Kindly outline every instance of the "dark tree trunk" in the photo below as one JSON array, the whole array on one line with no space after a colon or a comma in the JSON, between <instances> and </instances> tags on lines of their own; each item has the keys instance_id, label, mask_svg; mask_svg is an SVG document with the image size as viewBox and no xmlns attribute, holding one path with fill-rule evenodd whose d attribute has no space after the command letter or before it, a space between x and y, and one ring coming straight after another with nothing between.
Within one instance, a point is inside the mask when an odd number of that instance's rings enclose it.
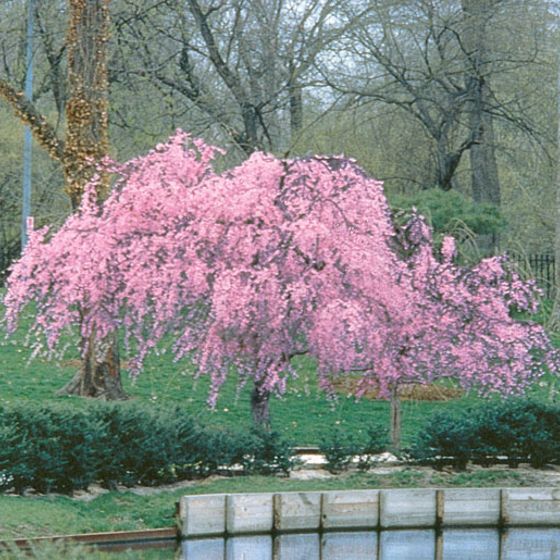
<instances>
[{"instance_id":1,"label":"dark tree trunk","mask_svg":"<svg viewBox=\"0 0 560 560\"><path fill-rule=\"evenodd\" d=\"M264 388L260 383L255 381L251 396L251 410L253 422L256 427L269 431L271 427L269 404L270 396L270 391Z\"/></svg>"},{"instance_id":2,"label":"dark tree trunk","mask_svg":"<svg viewBox=\"0 0 560 560\"><path fill-rule=\"evenodd\" d=\"M390 434L392 446L394 450L400 449L401 443L401 406L400 397L398 393L397 387L394 387L391 393L390 404Z\"/></svg>"},{"instance_id":3,"label":"dark tree trunk","mask_svg":"<svg viewBox=\"0 0 560 560\"><path fill-rule=\"evenodd\" d=\"M438 142L437 163L437 172L436 183L439 188L446 191L453 189L455 172L462 156L462 151L450 152L446 141Z\"/></svg>"},{"instance_id":4,"label":"dark tree trunk","mask_svg":"<svg viewBox=\"0 0 560 560\"><path fill-rule=\"evenodd\" d=\"M260 148L257 131L258 127L258 117L256 109L252 104L247 102L242 104L242 115L244 126L244 132L240 143L242 148L247 155L251 155L256 150Z\"/></svg>"},{"instance_id":5,"label":"dark tree trunk","mask_svg":"<svg viewBox=\"0 0 560 560\"><path fill-rule=\"evenodd\" d=\"M470 149L471 178L473 199L475 203L491 203L499 208L501 201L500 186L495 152L493 122L492 116L484 111L480 110L473 113L471 117L473 127L477 127L478 141ZM480 234L476 240L482 255L493 255L498 248L499 240L497 234ZM487 89L484 84L480 84L480 92L476 95L480 98L475 103L482 105L488 94L483 91Z\"/></svg>"},{"instance_id":6,"label":"dark tree trunk","mask_svg":"<svg viewBox=\"0 0 560 560\"><path fill-rule=\"evenodd\" d=\"M494 140L493 120L490 114L485 113L481 113L478 125L478 142L474 144L470 149L470 153L473 200L478 203L485 202L491 203L499 207L501 203L501 197L499 179L495 153Z\"/></svg>"},{"instance_id":7,"label":"dark tree trunk","mask_svg":"<svg viewBox=\"0 0 560 560\"><path fill-rule=\"evenodd\" d=\"M128 398L122 386L120 371L120 363L117 338L115 334L101 344L96 341L95 333L86 339L82 339L83 354L80 369L68 384L58 391L58 395L72 395L110 400L122 400Z\"/></svg>"},{"instance_id":8,"label":"dark tree trunk","mask_svg":"<svg viewBox=\"0 0 560 560\"><path fill-rule=\"evenodd\" d=\"M69 98L66 105L66 140L63 160L66 188L74 209L79 206L85 186L97 171L97 163L108 155L108 75L107 68L109 25L109 0L70 0L69 20L67 36L68 64L68 86ZM118 344L116 335L109 340L99 341L93 333L87 340L82 339L82 366L74 377L59 393L112 400L127 398L121 384ZM108 192L109 180L106 173L102 173L97 189L98 200L103 200Z\"/></svg>"},{"instance_id":9,"label":"dark tree trunk","mask_svg":"<svg viewBox=\"0 0 560 560\"><path fill-rule=\"evenodd\" d=\"M290 119L290 134L292 143L296 139L298 134L301 130L303 123L303 103L302 88L297 83L296 72L293 63L290 63L290 77L288 86Z\"/></svg>"},{"instance_id":10,"label":"dark tree trunk","mask_svg":"<svg viewBox=\"0 0 560 560\"><path fill-rule=\"evenodd\" d=\"M468 108L469 116L469 125L474 142L470 149L471 183L474 203L490 203L499 207L501 203L500 185L495 152L493 117L486 109L490 106L491 92L486 78L492 68L490 48L487 36L489 29L488 21L491 8L496 4L496 0L461 0L465 23L465 44L468 56L468 65L465 76L465 83L469 98ZM492 254L496 251L499 241L497 235L479 235L477 241L482 254Z\"/></svg>"}]
</instances>

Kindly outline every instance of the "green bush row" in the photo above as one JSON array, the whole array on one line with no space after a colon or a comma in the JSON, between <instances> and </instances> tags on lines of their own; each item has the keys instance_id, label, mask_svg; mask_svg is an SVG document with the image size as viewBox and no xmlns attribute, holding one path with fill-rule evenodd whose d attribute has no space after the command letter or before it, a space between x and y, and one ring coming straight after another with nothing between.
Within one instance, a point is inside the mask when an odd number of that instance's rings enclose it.
<instances>
[{"instance_id":1,"label":"green bush row","mask_svg":"<svg viewBox=\"0 0 560 560\"><path fill-rule=\"evenodd\" d=\"M490 466L502 458L506 459L509 466L515 468L521 463L528 463L532 466L538 468L548 463L560 463L560 406L521 398L512 398L504 400L492 400L475 407L464 409L460 412L444 412L434 415L419 434L410 451L411 458L425 464L433 464L437 469L449 464L458 469L464 469L469 462L486 466Z\"/></svg>"},{"instance_id":2,"label":"green bush row","mask_svg":"<svg viewBox=\"0 0 560 560\"><path fill-rule=\"evenodd\" d=\"M0 408L0 492L9 490L21 493L27 489L33 489L41 493L52 492L70 493L96 483L112 489L119 485L155 485L208 475L239 464L246 473L288 472L292 465L290 444L274 433L254 431L247 433L201 427L179 407L160 409L134 403L94 403L81 409L66 405L37 405L31 404Z\"/></svg>"},{"instance_id":3,"label":"green bush row","mask_svg":"<svg viewBox=\"0 0 560 560\"><path fill-rule=\"evenodd\" d=\"M355 437L340 430L334 430L329 438L324 439L318 447L325 457L327 470L333 473L338 473L344 471L354 462L359 470L366 471L373 467L376 463L376 455L386 450L389 445L389 441L388 432L386 428L380 425L374 425L366 430L367 434L366 438L359 441L355 439Z\"/></svg>"}]
</instances>

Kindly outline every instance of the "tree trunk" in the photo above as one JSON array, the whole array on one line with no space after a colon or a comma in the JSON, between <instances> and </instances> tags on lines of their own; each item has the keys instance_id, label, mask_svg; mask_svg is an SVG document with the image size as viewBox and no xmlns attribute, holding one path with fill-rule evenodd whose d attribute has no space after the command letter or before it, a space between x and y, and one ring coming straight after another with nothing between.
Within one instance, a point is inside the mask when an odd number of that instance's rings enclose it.
<instances>
[{"instance_id":1,"label":"tree trunk","mask_svg":"<svg viewBox=\"0 0 560 560\"><path fill-rule=\"evenodd\" d=\"M471 147L470 154L473 199L475 203L491 203L500 208L500 187L494 147L494 137L492 117L484 112L480 118L479 142ZM482 256L487 256L495 254L499 245L499 239L497 234L478 234L477 243Z\"/></svg>"},{"instance_id":2,"label":"tree trunk","mask_svg":"<svg viewBox=\"0 0 560 560\"><path fill-rule=\"evenodd\" d=\"M261 383L255 381L251 396L251 410L253 422L256 427L269 431L271 427L269 404L270 396L270 391L264 388Z\"/></svg>"},{"instance_id":3,"label":"tree trunk","mask_svg":"<svg viewBox=\"0 0 560 560\"><path fill-rule=\"evenodd\" d=\"M555 212L555 235L554 242L555 268L555 279L554 302L550 320L547 326L552 331L560 331L560 54L558 54L557 65L557 94L558 108L557 106L559 120L557 126L557 150L556 173L556 189ZM555 382L553 380L550 385L554 387L551 391L550 399L555 400Z\"/></svg>"},{"instance_id":4,"label":"tree trunk","mask_svg":"<svg viewBox=\"0 0 560 560\"><path fill-rule=\"evenodd\" d=\"M462 155L462 151L450 152L447 139L445 137L441 137L437 143L437 166L435 182L440 189L444 191L449 191L453 189L454 185L454 176Z\"/></svg>"},{"instance_id":5,"label":"tree trunk","mask_svg":"<svg viewBox=\"0 0 560 560\"><path fill-rule=\"evenodd\" d=\"M298 84L294 62L290 62L289 70L290 74L288 85L290 124L290 140L292 143L296 140L301 130L303 123L303 103L302 88Z\"/></svg>"},{"instance_id":6,"label":"tree trunk","mask_svg":"<svg viewBox=\"0 0 560 560\"><path fill-rule=\"evenodd\" d=\"M499 207L501 203L501 196L499 179L495 153L493 119L491 115L486 112L481 112L477 118L473 117L473 126L478 126L478 141L470 147L470 153L472 188L473 200L478 203L485 202L491 203ZM480 92L481 99L487 98L488 94ZM480 89L487 90L486 86L482 84Z\"/></svg>"},{"instance_id":7,"label":"tree trunk","mask_svg":"<svg viewBox=\"0 0 560 560\"><path fill-rule=\"evenodd\" d=\"M390 434L392 446L394 450L399 450L401 445L401 405L400 398L396 386L392 389L390 401Z\"/></svg>"},{"instance_id":8,"label":"tree trunk","mask_svg":"<svg viewBox=\"0 0 560 560\"><path fill-rule=\"evenodd\" d=\"M86 185L98 171L96 166L108 153L109 146L108 133L108 73L107 68L109 25L109 0L70 0L69 22L66 41L68 52L68 86L69 98L66 105L66 138L63 161L66 191L74 209L78 208ZM107 400L127 398L121 384L118 344L116 335L108 341L98 341L93 333L88 339L82 339L81 346L83 350L81 367L74 378L58 393L109 399ZM101 179L97 187L98 200L102 201L108 192L109 180L107 173L100 173Z\"/></svg>"},{"instance_id":9,"label":"tree trunk","mask_svg":"<svg viewBox=\"0 0 560 560\"><path fill-rule=\"evenodd\" d=\"M242 104L241 110L244 126L244 132L241 147L247 155L251 155L253 152L261 147L258 139L258 135L257 131L258 127L258 117L257 112L253 104L246 102Z\"/></svg>"},{"instance_id":10,"label":"tree trunk","mask_svg":"<svg viewBox=\"0 0 560 560\"><path fill-rule=\"evenodd\" d=\"M108 155L108 94L107 47L109 32L109 0L70 0L69 22L66 42L68 53L68 88L69 96L66 106L66 137L64 159L65 188L74 209L80 202L85 186L96 172L97 164ZM108 192L108 177L104 173L98 187L98 195L101 200Z\"/></svg>"},{"instance_id":11,"label":"tree trunk","mask_svg":"<svg viewBox=\"0 0 560 560\"><path fill-rule=\"evenodd\" d=\"M468 110L471 135L475 141L470 148L471 184L474 203L490 203L499 207L501 202L500 186L495 151L493 116L486 110L489 105L491 94L487 79L492 65L489 43L487 39L489 11L495 1L462 0L462 7L465 20L465 44L468 57L468 64L465 74L465 83L469 96ZM483 255L492 254L496 251L499 241L496 235L480 235L477 241Z\"/></svg>"},{"instance_id":12,"label":"tree trunk","mask_svg":"<svg viewBox=\"0 0 560 560\"><path fill-rule=\"evenodd\" d=\"M87 338L82 338L82 355L80 368L70 382L57 392L58 395L72 395L110 400L122 400L128 398L122 386L120 372L120 364L117 335L113 335L101 345L97 340L94 332Z\"/></svg>"}]
</instances>

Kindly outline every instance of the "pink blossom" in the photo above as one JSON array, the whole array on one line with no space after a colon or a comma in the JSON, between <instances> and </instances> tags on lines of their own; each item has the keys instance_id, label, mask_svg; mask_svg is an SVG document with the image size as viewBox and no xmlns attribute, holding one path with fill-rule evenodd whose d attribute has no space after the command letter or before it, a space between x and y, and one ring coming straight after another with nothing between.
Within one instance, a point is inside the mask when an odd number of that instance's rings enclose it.
<instances>
[{"instance_id":1,"label":"pink blossom","mask_svg":"<svg viewBox=\"0 0 560 560\"><path fill-rule=\"evenodd\" d=\"M375 385L386 396L397 384L452 378L463 386L506 394L523 390L548 368L557 373L558 356L541 326L511 319L511 307L534 313L538 295L534 284L523 282L503 257L487 259L466 269L456 263L454 239L445 238L440 256L434 250L431 230L417 213L404 227L395 230L381 183L370 178L352 161L339 157L314 157L284 161L259 152L238 167L219 174L212 169L212 158L221 151L178 130L165 144L122 165L106 161L104 167L119 175L111 195L100 207L95 200L93 183L86 192L81 207L55 234L46 229L32 231L25 253L12 269L4 302L6 327L12 332L25 305L35 301L37 313L32 335L52 352L67 327L78 324L86 337L93 329L102 336L122 328L135 353L130 363L133 375L140 373L145 356L166 336L172 336L176 360L189 356L202 374L212 377L211 403L233 367L242 381L253 379L266 389L282 392L293 372L290 363L295 355L307 353L317 360L319 382L328 392L333 376L354 372L362 376L358 394Z\"/></svg>"}]
</instances>

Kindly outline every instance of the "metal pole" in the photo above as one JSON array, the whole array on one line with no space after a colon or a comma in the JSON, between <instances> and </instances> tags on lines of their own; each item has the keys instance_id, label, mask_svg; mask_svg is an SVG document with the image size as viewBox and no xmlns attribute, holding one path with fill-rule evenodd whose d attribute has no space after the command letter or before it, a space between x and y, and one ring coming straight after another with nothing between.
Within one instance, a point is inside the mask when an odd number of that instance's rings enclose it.
<instances>
[{"instance_id":1,"label":"metal pole","mask_svg":"<svg viewBox=\"0 0 560 560\"><path fill-rule=\"evenodd\" d=\"M23 170L23 187L22 210L21 233L21 245L23 251L28 240L28 228L31 204L31 186L32 164L32 138L30 126L25 126L24 131ZM34 0L28 0L27 34L26 41L26 67L25 96L28 100L32 100L33 66L33 30L34 8Z\"/></svg>"}]
</instances>

